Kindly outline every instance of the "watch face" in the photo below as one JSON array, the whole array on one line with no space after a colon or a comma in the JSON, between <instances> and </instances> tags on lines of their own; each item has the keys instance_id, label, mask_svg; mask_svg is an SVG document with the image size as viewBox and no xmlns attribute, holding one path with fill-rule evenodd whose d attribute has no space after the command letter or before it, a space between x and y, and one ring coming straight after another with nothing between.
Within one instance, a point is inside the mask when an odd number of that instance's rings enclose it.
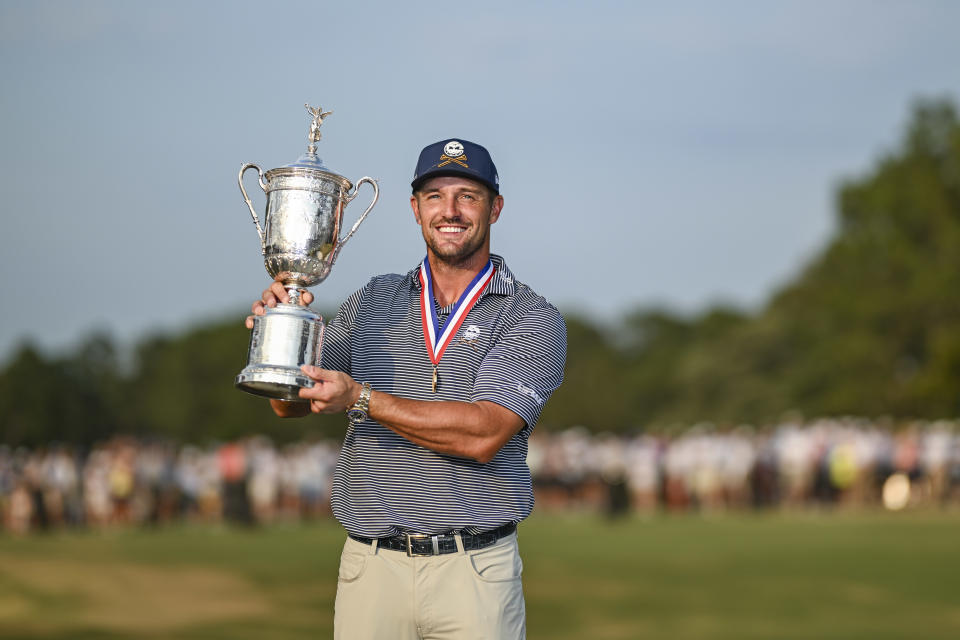
<instances>
[{"instance_id":1,"label":"watch face","mask_svg":"<svg viewBox=\"0 0 960 640\"><path fill-rule=\"evenodd\" d=\"M355 408L351 408L347 413L348 420L353 423L362 422L367 418L367 413L361 409Z\"/></svg>"}]
</instances>

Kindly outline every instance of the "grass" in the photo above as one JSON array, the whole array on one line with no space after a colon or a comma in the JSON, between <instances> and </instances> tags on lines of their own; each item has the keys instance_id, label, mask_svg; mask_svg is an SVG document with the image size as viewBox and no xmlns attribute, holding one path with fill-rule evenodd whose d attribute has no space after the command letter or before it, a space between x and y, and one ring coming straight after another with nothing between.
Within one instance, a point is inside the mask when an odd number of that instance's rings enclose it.
<instances>
[{"instance_id":1,"label":"grass","mask_svg":"<svg viewBox=\"0 0 960 640\"><path fill-rule=\"evenodd\" d=\"M715 517L671 516L610 522L587 516L536 516L520 527L530 639L871 638L960 638L960 512L898 514L874 513L729 515ZM216 527L180 526L157 530L51 534L24 538L0 537L0 637L57 639L158 638L194 639L321 638L332 636L332 607L342 530L333 521L249 531Z\"/></svg>"}]
</instances>

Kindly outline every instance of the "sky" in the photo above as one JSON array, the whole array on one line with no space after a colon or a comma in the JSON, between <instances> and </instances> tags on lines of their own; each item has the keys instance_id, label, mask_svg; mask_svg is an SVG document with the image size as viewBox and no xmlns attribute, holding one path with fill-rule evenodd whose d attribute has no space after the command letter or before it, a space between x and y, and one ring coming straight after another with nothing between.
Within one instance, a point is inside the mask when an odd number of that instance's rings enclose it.
<instances>
[{"instance_id":1,"label":"sky","mask_svg":"<svg viewBox=\"0 0 960 640\"><path fill-rule=\"evenodd\" d=\"M26 341L51 353L68 351L94 332L108 332L124 345L157 333L177 334L201 323L243 316L268 282L255 229L237 184L237 171L247 161L269 169L293 162L306 148L310 120L303 103L334 111L324 122L318 153L330 169L352 181L367 175L379 180L381 199L343 251L327 280L313 288L316 308L332 309L376 273L409 271L426 252L408 204L411 175L421 147L444 138L464 138L487 146L497 164L506 207L492 231L492 246L516 275L559 307L606 322L642 305L692 314L720 302L754 310L802 269L830 239L834 226L834 195L840 182L867 174L879 157L895 149L916 98L960 96L960 3L941 1L516 2L179 2L0 0L0 208L4 249L0 254L0 361ZM365 186L344 216L350 225L371 198ZM247 188L261 213L266 201L250 173Z\"/></svg>"}]
</instances>

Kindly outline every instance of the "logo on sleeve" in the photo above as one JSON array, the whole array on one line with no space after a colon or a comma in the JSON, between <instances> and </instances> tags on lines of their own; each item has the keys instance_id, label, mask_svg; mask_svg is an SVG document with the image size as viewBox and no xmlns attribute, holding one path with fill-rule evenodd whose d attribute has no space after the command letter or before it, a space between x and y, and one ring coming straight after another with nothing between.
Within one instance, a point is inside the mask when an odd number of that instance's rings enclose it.
<instances>
[{"instance_id":1,"label":"logo on sleeve","mask_svg":"<svg viewBox=\"0 0 960 640\"><path fill-rule=\"evenodd\" d=\"M544 405L544 400L535 389L527 385L522 382L517 382L517 390L518 392L531 398L540 405Z\"/></svg>"}]
</instances>

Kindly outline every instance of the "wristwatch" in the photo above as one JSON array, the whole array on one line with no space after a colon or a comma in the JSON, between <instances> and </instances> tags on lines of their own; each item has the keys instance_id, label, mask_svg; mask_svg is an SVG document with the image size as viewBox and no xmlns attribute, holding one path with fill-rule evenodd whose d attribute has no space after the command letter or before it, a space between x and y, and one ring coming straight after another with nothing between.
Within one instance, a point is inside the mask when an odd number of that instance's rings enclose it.
<instances>
[{"instance_id":1,"label":"wristwatch","mask_svg":"<svg viewBox=\"0 0 960 640\"><path fill-rule=\"evenodd\" d=\"M368 418L369 404L370 397L372 390L371 384L365 381L362 385L361 393L357 401L346 411L348 419L352 424L357 424L363 422Z\"/></svg>"}]
</instances>

